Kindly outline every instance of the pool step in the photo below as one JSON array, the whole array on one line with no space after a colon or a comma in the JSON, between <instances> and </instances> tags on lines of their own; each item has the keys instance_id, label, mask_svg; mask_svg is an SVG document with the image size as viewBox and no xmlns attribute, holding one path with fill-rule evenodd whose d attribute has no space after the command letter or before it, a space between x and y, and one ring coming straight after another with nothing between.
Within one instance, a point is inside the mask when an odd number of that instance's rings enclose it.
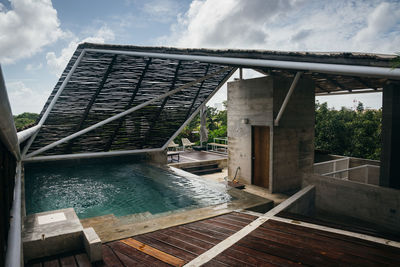
<instances>
[{"instance_id":1,"label":"pool step","mask_svg":"<svg viewBox=\"0 0 400 267\"><path fill-rule=\"evenodd\" d=\"M200 165L196 166L188 167L181 168L184 170L191 173L198 175L213 174L211 173L221 172L223 168L219 168L218 164L217 163L215 164Z\"/></svg>"}]
</instances>

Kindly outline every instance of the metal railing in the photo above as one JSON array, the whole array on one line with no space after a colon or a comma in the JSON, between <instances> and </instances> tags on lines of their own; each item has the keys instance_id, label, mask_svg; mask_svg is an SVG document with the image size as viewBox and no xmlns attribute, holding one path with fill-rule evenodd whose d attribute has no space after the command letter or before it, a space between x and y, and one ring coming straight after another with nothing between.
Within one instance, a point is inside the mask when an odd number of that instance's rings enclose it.
<instances>
[{"instance_id":1,"label":"metal railing","mask_svg":"<svg viewBox=\"0 0 400 267\"><path fill-rule=\"evenodd\" d=\"M379 174L380 166L370 165L366 164L368 165L363 165L359 166L336 171L330 172L323 174L320 175L325 176L329 176L335 178L340 178L344 180L346 180L358 182L368 184L379 185Z\"/></svg>"}]
</instances>

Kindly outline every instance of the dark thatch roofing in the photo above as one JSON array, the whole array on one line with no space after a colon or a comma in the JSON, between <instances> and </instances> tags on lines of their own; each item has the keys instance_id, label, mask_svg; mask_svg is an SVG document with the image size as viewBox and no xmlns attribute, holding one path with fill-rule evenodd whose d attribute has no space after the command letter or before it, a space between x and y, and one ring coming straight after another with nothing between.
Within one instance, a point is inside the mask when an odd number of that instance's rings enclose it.
<instances>
[{"instance_id":1,"label":"dark thatch roofing","mask_svg":"<svg viewBox=\"0 0 400 267\"><path fill-rule=\"evenodd\" d=\"M227 66L196 61L185 61L96 52L86 52L56 103L28 152L28 154L40 148L103 120L204 76L222 69ZM181 91L167 98L155 102L141 109L51 149L40 155L53 155L90 152L101 152L113 150L131 150L162 147L179 129L184 122L221 86L237 67L247 66L230 66L225 71ZM127 46L84 43L78 47L46 103L41 115L41 117L51 101L83 49L93 48L98 49L174 54L275 60L305 62L344 64L386 67L390 66L393 56L370 54L348 53L318 53L247 50L180 49L176 48ZM382 87L386 80L380 78L356 77L310 72L306 72L305 75L314 80L316 85L316 93L331 92L370 88L377 89ZM292 77L297 70L264 68L257 71L279 76Z\"/></svg>"}]
</instances>

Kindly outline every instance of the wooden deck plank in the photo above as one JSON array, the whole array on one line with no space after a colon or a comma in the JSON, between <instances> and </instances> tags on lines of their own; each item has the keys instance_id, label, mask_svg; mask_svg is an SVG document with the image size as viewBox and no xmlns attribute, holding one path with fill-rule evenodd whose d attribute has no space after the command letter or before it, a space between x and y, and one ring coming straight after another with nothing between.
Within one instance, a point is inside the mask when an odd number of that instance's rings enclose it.
<instances>
[{"instance_id":1,"label":"wooden deck plank","mask_svg":"<svg viewBox=\"0 0 400 267\"><path fill-rule=\"evenodd\" d=\"M139 235L141 236L135 236L135 239L148 244L167 253L169 253L184 260L188 262L195 258L197 256L194 254L171 245L144 235Z\"/></svg>"},{"instance_id":2,"label":"wooden deck plank","mask_svg":"<svg viewBox=\"0 0 400 267\"><path fill-rule=\"evenodd\" d=\"M133 258L126 255L118 251L114 251L115 254L124 266L137 266L139 265L144 266L147 264L142 262L141 262L138 260L133 259Z\"/></svg>"},{"instance_id":3,"label":"wooden deck plank","mask_svg":"<svg viewBox=\"0 0 400 267\"><path fill-rule=\"evenodd\" d=\"M119 241L134 248L138 250L162 261L173 266L177 266L179 267L184 265L185 263L186 262L181 259L171 255L164 252L139 241L132 238L130 238Z\"/></svg>"},{"instance_id":4,"label":"wooden deck plank","mask_svg":"<svg viewBox=\"0 0 400 267\"><path fill-rule=\"evenodd\" d=\"M241 264L236 262L232 264L225 264L215 259L211 260L205 264L201 266L215 267L226 266L239 266L237 267L242 266L247 266L243 264Z\"/></svg>"},{"instance_id":5,"label":"wooden deck plank","mask_svg":"<svg viewBox=\"0 0 400 267\"><path fill-rule=\"evenodd\" d=\"M262 226L261 228L265 228L287 233L300 237L306 237L315 240L319 240L325 243L336 244L341 249L345 249L348 254L351 250L356 256L366 257L370 256L370 258L372 257L376 260L380 258L386 259L390 262L398 262L400 265L400 257L394 256L400 254L400 250L392 247L356 238L328 232L315 229L305 228L301 226L293 225L288 226L289 224L284 223L271 220Z\"/></svg>"},{"instance_id":6,"label":"wooden deck plank","mask_svg":"<svg viewBox=\"0 0 400 267\"><path fill-rule=\"evenodd\" d=\"M146 234L157 240L162 241L173 246L180 248L184 250L192 253L196 255L199 255L206 251L206 249L197 246L187 242L178 239L173 237L174 236L170 236L160 233L156 232L152 232L154 233Z\"/></svg>"},{"instance_id":7,"label":"wooden deck plank","mask_svg":"<svg viewBox=\"0 0 400 267\"><path fill-rule=\"evenodd\" d=\"M230 214L225 214L227 215L223 217L226 218L227 218L234 221L237 221L249 224L250 223L256 219L258 218L254 216L254 219L244 218L244 217L233 215L232 213Z\"/></svg>"},{"instance_id":8,"label":"wooden deck plank","mask_svg":"<svg viewBox=\"0 0 400 267\"><path fill-rule=\"evenodd\" d=\"M207 249L207 250L214 246L214 245L204 241L200 239L198 239L193 236L189 236L181 232L178 231L180 230L176 230L169 228L171 229L166 229L160 232L164 234L173 236L175 238L180 240L194 245L199 247Z\"/></svg>"},{"instance_id":9,"label":"wooden deck plank","mask_svg":"<svg viewBox=\"0 0 400 267\"><path fill-rule=\"evenodd\" d=\"M201 233L208 236L218 239L222 240L230 236L230 234L223 233L218 231L218 229L213 229L207 225L198 223L196 224L190 224L184 225L184 227Z\"/></svg>"},{"instance_id":10,"label":"wooden deck plank","mask_svg":"<svg viewBox=\"0 0 400 267\"><path fill-rule=\"evenodd\" d=\"M90 262L88 257L86 253L80 253L76 255L75 256L76 262L77 262L79 267L90 267L93 265Z\"/></svg>"},{"instance_id":11,"label":"wooden deck plank","mask_svg":"<svg viewBox=\"0 0 400 267\"><path fill-rule=\"evenodd\" d=\"M136 261L142 263L149 265L167 266L171 266L153 257L138 250L119 241L115 241L107 244L114 252L118 251L118 252L123 254Z\"/></svg>"},{"instance_id":12,"label":"wooden deck plank","mask_svg":"<svg viewBox=\"0 0 400 267\"><path fill-rule=\"evenodd\" d=\"M339 261L345 262L348 264L354 263L354 264L367 266L370 262L367 260L357 257L353 259L353 255L347 254L345 250L340 249L340 247L334 246L327 242L319 242L305 238L298 238L298 236L289 235L285 235L284 233L277 234L272 231L268 231L265 229L257 229L248 236L253 236L264 240L267 242L280 244L289 249L294 249L299 251L303 253L309 253L317 255L323 255L328 260Z\"/></svg>"},{"instance_id":13,"label":"wooden deck plank","mask_svg":"<svg viewBox=\"0 0 400 267\"><path fill-rule=\"evenodd\" d=\"M313 253L309 251L304 251L300 249L293 247L286 246L279 243L269 242L263 239L258 238L251 236L247 236L240 240L237 244L241 245L248 248L259 251L264 253L269 254L295 262L299 262L303 264L314 266L320 266L324 265L335 266L335 262L319 254Z\"/></svg>"},{"instance_id":14,"label":"wooden deck plank","mask_svg":"<svg viewBox=\"0 0 400 267\"><path fill-rule=\"evenodd\" d=\"M228 237L237 232L237 230L233 230L226 227L224 226L226 225L217 222L211 221L203 221L196 223L196 224L204 228L219 232L219 233L223 234ZM241 229L240 227L239 231Z\"/></svg>"},{"instance_id":15,"label":"wooden deck plank","mask_svg":"<svg viewBox=\"0 0 400 267\"><path fill-rule=\"evenodd\" d=\"M263 263L270 264L280 266L299 266L298 262L293 261L283 258L270 254L263 252L258 251L238 244L236 244L231 247L227 249L224 253L228 253L232 252L234 256L235 255L240 255L239 253L243 254L248 255L252 258L261 262L260 266L261 265L265 264Z\"/></svg>"},{"instance_id":16,"label":"wooden deck plank","mask_svg":"<svg viewBox=\"0 0 400 267\"><path fill-rule=\"evenodd\" d=\"M75 259L76 258L73 255L69 256L62 257L58 260L60 260L60 263L61 267L76 267L77 265Z\"/></svg>"},{"instance_id":17,"label":"wooden deck plank","mask_svg":"<svg viewBox=\"0 0 400 267\"><path fill-rule=\"evenodd\" d=\"M229 214L236 217L239 217L251 220L252 221L258 218L258 217L248 214L239 212L233 212Z\"/></svg>"},{"instance_id":18,"label":"wooden deck plank","mask_svg":"<svg viewBox=\"0 0 400 267\"><path fill-rule=\"evenodd\" d=\"M48 261L47 261L43 263L43 266L46 267L58 267L60 266L59 263L58 259L53 259Z\"/></svg>"},{"instance_id":19,"label":"wooden deck plank","mask_svg":"<svg viewBox=\"0 0 400 267\"><path fill-rule=\"evenodd\" d=\"M97 267L104 267L108 266L119 267L124 267L124 266L120 260L108 245L103 245L102 247L102 251L103 261L99 262L96 262L95 265Z\"/></svg>"},{"instance_id":20,"label":"wooden deck plank","mask_svg":"<svg viewBox=\"0 0 400 267\"><path fill-rule=\"evenodd\" d=\"M316 234L313 235L301 233L301 234L296 233L296 234L283 231L279 231L274 228L270 228L260 227L254 234L260 233L258 237L262 236L267 239L274 238L301 246L302 242L307 248L314 250L318 250L320 248L328 249L328 247L332 254L338 254L339 257L352 257L363 258L369 261L374 261L382 264L387 263L392 262L381 255L375 255L372 253L366 253L366 249L362 246L354 246L353 244L343 241L331 238L324 236L319 236ZM303 231L309 231L306 227Z\"/></svg>"},{"instance_id":21,"label":"wooden deck plank","mask_svg":"<svg viewBox=\"0 0 400 267\"><path fill-rule=\"evenodd\" d=\"M214 245L220 242L222 240L206 234L192 229L180 226L178 226L171 229L174 231L178 231L186 235L194 237L205 242L207 242Z\"/></svg>"}]
</instances>

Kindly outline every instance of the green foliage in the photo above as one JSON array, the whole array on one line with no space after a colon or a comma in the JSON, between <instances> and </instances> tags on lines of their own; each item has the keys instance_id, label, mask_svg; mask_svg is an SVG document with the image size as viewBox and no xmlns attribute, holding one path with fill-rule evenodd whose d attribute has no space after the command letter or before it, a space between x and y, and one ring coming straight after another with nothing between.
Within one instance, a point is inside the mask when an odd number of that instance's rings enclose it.
<instances>
[{"instance_id":1,"label":"green foliage","mask_svg":"<svg viewBox=\"0 0 400 267\"><path fill-rule=\"evenodd\" d=\"M227 111L225 110L219 111L215 108L207 106L206 113L207 118L206 120L206 124L208 131L208 142L213 142L213 138L220 137L227 137ZM199 138L200 138L199 134L200 128L200 115L198 114L182 131L175 139L174 142L181 145L181 138L187 138L191 141L196 143L198 145L200 142Z\"/></svg>"},{"instance_id":2,"label":"green foliage","mask_svg":"<svg viewBox=\"0 0 400 267\"><path fill-rule=\"evenodd\" d=\"M315 106L316 115L315 134L315 145L316 149L327 151L334 154L379 160L381 146L380 142L382 110L365 110L364 105L360 102L355 110L344 108L340 110L328 109L327 103L321 104L317 102ZM217 109L208 106L206 112L207 116L208 142L213 142L214 137L227 137L227 110L218 111ZM184 129L174 141L180 145L182 138L187 138L193 142L199 143L200 117L198 114Z\"/></svg>"},{"instance_id":3,"label":"green foliage","mask_svg":"<svg viewBox=\"0 0 400 267\"><path fill-rule=\"evenodd\" d=\"M328 109L326 102L321 104L317 102L315 108L316 113L315 136L315 145L316 149L327 151L334 154L379 160L381 145L380 143L382 110L365 110L361 102L355 111L345 108L338 110Z\"/></svg>"},{"instance_id":4,"label":"green foliage","mask_svg":"<svg viewBox=\"0 0 400 267\"><path fill-rule=\"evenodd\" d=\"M36 124L36 122L39 116L39 114L26 112L19 115L13 116L14 118L15 125L17 129L17 131L20 131L30 127Z\"/></svg>"},{"instance_id":5,"label":"green foliage","mask_svg":"<svg viewBox=\"0 0 400 267\"><path fill-rule=\"evenodd\" d=\"M397 55L397 57L396 58L392 60L392 67L393 69L396 68L400 67L400 52L396 53Z\"/></svg>"}]
</instances>

